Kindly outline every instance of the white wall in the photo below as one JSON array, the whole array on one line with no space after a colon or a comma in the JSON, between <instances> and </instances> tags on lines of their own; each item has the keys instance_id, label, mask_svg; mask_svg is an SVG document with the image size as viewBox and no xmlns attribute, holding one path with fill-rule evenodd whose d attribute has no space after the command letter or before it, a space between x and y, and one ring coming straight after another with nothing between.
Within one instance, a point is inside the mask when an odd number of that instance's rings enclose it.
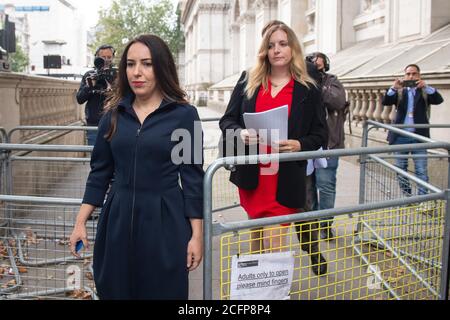
<instances>
[{"instance_id":1,"label":"white wall","mask_svg":"<svg viewBox=\"0 0 450 320\"><path fill-rule=\"evenodd\" d=\"M316 15L317 23L316 23L318 35L317 36L317 46L319 51L326 53L333 53L337 52L338 48L337 47L338 43L337 39L339 30L338 27L338 18L337 14L338 6L338 0L327 0L323 1L317 1Z\"/></svg>"},{"instance_id":2,"label":"white wall","mask_svg":"<svg viewBox=\"0 0 450 320\"><path fill-rule=\"evenodd\" d=\"M279 20L280 20L289 25L291 24L291 15L290 4L290 0L279 0L278 5L278 14Z\"/></svg>"},{"instance_id":3,"label":"white wall","mask_svg":"<svg viewBox=\"0 0 450 320\"><path fill-rule=\"evenodd\" d=\"M399 4L398 13L398 20L399 26L398 33L398 37L401 38L414 35L420 35L421 31L421 22L423 18L422 1L414 0L398 0L398 6Z\"/></svg>"},{"instance_id":4,"label":"white wall","mask_svg":"<svg viewBox=\"0 0 450 320\"><path fill-rule=\"evenodd\" d=\"M1 4L12 3L16 6L29 6L33 5L46 6L50 6L50 11L35 12L16 12L17 15L27 15L29 24L30 64L36 67L35 71L30 72L46 74L47 70L43 69L43 56L49 54L55 54L63 56L70 60L72 66L63 65L61 69L52 69L50 73L81 73L84 68L87 64L86 57L87 52L86 43L86 28L80 14L74 9L68 7L58 0L41 0L37 1L25 0L0 0ZM65 41L66 45L45 45L42 41L51 40Z\"/></svg>"},{"instance_id":5,"label":"white wall","mask_svg":"<svg viewBox=\"0 0 450 320\"><path fill-rule=\"evenodd\" d=\"M450 1L446 0L392 0L386 4L390 5L389 15L390 23L385 26L389 31L385 32L389 35L388 41L395 42L402 39L406 39L424 37L435 31L450 22Z\"/></svg>"}]
</instances>

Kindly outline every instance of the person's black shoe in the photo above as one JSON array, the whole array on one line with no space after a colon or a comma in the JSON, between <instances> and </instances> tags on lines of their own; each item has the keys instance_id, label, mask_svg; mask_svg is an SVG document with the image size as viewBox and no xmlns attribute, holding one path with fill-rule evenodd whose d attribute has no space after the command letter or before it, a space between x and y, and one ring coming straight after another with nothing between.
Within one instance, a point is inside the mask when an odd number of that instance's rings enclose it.
<instances>
[{"instance_id":1,"label":"person's black shoe","mask_svg":"<svg viewBox=\"0 0 450 320\"><path fill-rule=\"evenodd\" d=\"M326 227L328 228L321 229L320 232L321 239L326 239L324 240L330 241L335 240L335 234L332 228L330 227Z\"/></svg>"},{"instance_id":2,"label":"person's black shoe","mask_svg":"<svg viewBox=\"0 0 450 320\"><path fill-rule=\"evenodd\" d=\"M327 263L325 259L322 255L321 253L313 253L310 255L311 263L311 268L315 275L325 275L327 272Z\"/></svg>"}]
</instances>

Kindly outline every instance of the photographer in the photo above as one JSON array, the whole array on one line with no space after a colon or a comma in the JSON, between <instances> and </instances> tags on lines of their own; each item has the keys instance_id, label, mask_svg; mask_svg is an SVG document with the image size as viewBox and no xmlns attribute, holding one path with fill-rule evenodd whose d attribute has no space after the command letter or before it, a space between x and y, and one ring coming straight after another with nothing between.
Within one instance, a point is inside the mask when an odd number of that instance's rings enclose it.
<instances>
[{"instance_id":1,"label":"photographer","mask_svg":"<svg viewBox=\"0 0 450 320\"><path fill-rule=\"evenodd\" d=\"M442 103L443 99L436 89L426 84L421 78L419 65L411 64L405 68L405 75L403 79L396 79L393 85L387 92L383 99L382 104L387 106L396 105L397 112L394 124L404 124L409 125L429 123L429 104L437 105ZM415 173L417 177L424 181L428 182L427 167L427 157L414 158ZM414 139L389 132L388 137L389 144L406 144L419 143ZM412 193L411 186L409 180L398 175L400 187L404 194L408 196ZM405 130L430 138L430 132L429 128L406 128ZM395 165L405 171L408 171L408 158L398 158ZM416 150L411 152L414 155L419 155L426 156L427 150ZM419 195L426 194L428 191L420 186L418 191ZM401 155L406 155L410 152L402 152Z\"/></svg>"},{"instance_id":2,"label":"photographer","mask_svg":"<svg viewBox=\"0 0 450 320\"><path fill-rule=\"evenodd\" d=\"M115 70L112 66L112 62L115 52L114 48L109 45L102 45L96 50L94 63L95 69L87 72L83 77L77 95L77 101L79 104L83 104L87 101L85 108L85 113L87 126L98 126L102 111L107 91L111 90L111 85L115 77ZM88 145L94 145L96 140L97 132L91 130L86 132Z\"/></svg>"}]
</instances>

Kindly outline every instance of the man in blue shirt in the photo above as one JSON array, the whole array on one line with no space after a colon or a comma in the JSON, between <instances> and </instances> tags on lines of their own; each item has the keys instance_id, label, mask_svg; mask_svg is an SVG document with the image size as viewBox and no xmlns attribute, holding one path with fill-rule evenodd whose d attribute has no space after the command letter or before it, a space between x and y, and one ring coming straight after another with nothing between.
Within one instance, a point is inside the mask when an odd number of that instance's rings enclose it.
<instances>
[{"instance_id":1,"label":"man in blue shirt","mask_svg":"<svg viewBox=\"0 0 450 320\"><path fill-rule=\"evenodd\" d=\"M425 81L421 79L420 69L418 65L410 64L405 69L405 75L403 79L396 79L393 85L387 92L383 99L383 105L397 105L397 111L395 124L405 124L409 125L418 124L429 124L428 107L432 104L437 105L442 103L443 99L436 89L427 85ZM427 157L414 158L415 173L417 177L424 181L428 182L427 165ZM417 140L389 132L388 137L389 144L406 144L419 143ZM408 195L412 194L411 186L409 180L399 175L399 181L400 187L404 194ZM406 128L405 130L430 138L430 132L429 128ZM396 165L404 171L408 170L408 158L397 158ZM427 150L415 150L410 154L423 156L427 154ZM418 187L418 194L421 195L428 193L424 187ZM401 155L406 155L410 152L402 152Z\"/></svg>"}]
</instances>

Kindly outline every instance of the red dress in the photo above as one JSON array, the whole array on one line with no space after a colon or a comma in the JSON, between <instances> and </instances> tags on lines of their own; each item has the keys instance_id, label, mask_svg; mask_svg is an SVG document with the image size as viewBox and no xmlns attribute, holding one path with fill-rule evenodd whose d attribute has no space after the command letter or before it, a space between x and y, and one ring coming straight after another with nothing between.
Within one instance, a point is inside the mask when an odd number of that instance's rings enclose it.
<instances>
[{"instance_id":1,"label":"red dress","mask_svg":"<svg viewBox=\"0 0 450 320\"><path fill-rule=\"evenodd\" d=\"M278 173L272 174L261 174L261 169L266 168L271 166L271 164L259 164L260 171L257 189L249 190L239 189L240 201L241 205L247 213L250 219L254 219L292 214L298 212L298 208L289 208L279 204L276 199L276 195L278 180ZM270 80L267 92L264 92L264 89L261 85L256 101L255 112L260 112L265 111L285 105L288 105L288 112L290 114L294 84L294 79L293 79L274 97L271 96L271 83ZM267 147L267 153L270 153L270 147Z\"/></svg>"}]
</instances>

